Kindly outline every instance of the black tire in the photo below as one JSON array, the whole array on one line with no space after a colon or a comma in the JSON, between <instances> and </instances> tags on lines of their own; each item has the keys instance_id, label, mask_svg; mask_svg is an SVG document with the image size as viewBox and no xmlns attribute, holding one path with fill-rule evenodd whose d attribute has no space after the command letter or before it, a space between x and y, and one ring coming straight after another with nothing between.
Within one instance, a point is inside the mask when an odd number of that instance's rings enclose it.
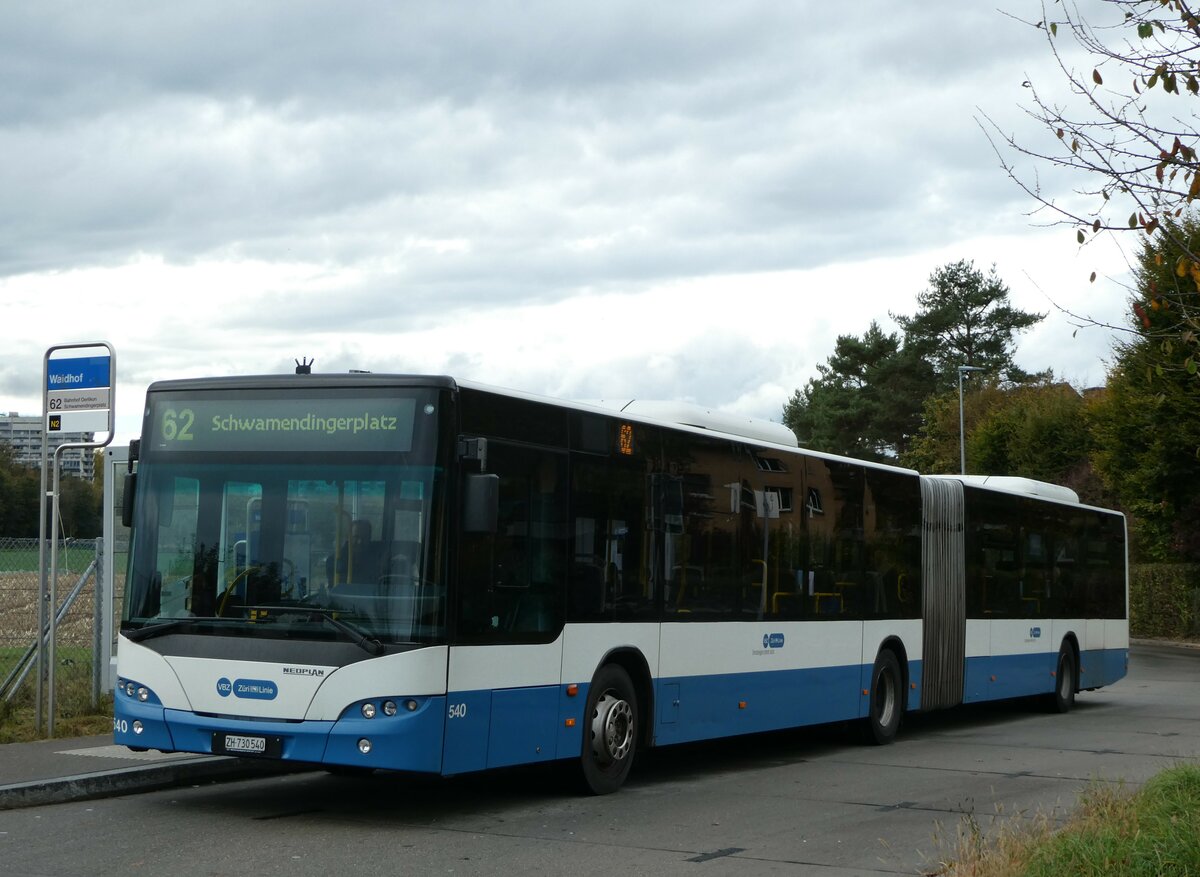
<instances>
[{"instance_id":1,"label":"black tire","mask_svg":"<svg viewBox=\"0 0 1200 877\"><path fill-rule=\"evenodd\" d=\"M897 735L904 710L903 681L899 663L893 652L885 649L877 656L871 678L869 713L867 719L868 741L876 745L886 745L892 743Z\"/></svg>"},{"instance_id":2,"label":"black tire","mask_svg":"<svg viewBox=\"0 0 1200 877\"><path fill-rule=\"evenodd\" d=\"M1057 713L1066 713L1073 709L1077 687L1077 675L1075 654L1073 648L1065 643L1060 650L1057 662L1054 693L1047 699L1047 704L1051 711Z\"/></svg>"},{"instance_id":3,"label":"black tire","mask_svg":"<svg viewBox=\"0 0 1200 877\"><path fill-rule=\"evenodd\" d=\"M598 671L589 689L585 713L583 717L583 738L580 766L585 791L597 795L609 794L618 790L625 780L631 768L636 752L639 729L639 713L635 690L627 672L619 666L608 664Z\"/></svg>"}]
</instances>

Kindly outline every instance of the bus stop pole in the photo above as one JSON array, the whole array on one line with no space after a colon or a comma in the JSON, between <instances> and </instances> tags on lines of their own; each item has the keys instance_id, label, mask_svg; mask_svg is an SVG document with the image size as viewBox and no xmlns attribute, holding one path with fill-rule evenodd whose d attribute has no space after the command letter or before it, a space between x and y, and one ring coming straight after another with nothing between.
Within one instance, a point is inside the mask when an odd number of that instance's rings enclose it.
<instances>
[{"instance_id":1,"label":"bus stop pole","mask_svg":"<svg viewBox=\"0 0 1200 877\"><path fill-rule=\"evenodd\" d=\"M36 639L35 731L40 737L42 730L45 657L44 634L47 628L46 594L48 581L46 573L47 503L48 432L47 427L49 410L47 395L43 392L43 410L41 428L41 464L39 498L39 579ZM43 390L48 384L48 375L50 350L44 356L42 383Z\"/></svg>"},{"instance_id":2,"label":"bus stop pole","mask_svg":"<svg viewBox=\"0 0 1200 877\"><path fill-rule=\"evenodd\" d=\"M102 685L102 671L106 674L108 661L104 647L105 625L104 609L107 599L108 586L105 571L105 559L106 541L103 536L95 541L95 549L93 581L93 636L92 685L90 704L94 711L98 706Z\"/></svg>"},{"instance_id":3,"label":"bus stop pole","mask_svg":"<svg viewBox=\"0 0 1200 877\"><path fill-rule=\"evenodd\" d=\"M58 536L58 524L60 512L60 453L65 446L61 445L53 452L53 481L52 496L50 560L48 657L47 707L48 725L48 736L53 738L55 729L56 694L56 645L57 623Z\"/></svg>"}]
</instances>

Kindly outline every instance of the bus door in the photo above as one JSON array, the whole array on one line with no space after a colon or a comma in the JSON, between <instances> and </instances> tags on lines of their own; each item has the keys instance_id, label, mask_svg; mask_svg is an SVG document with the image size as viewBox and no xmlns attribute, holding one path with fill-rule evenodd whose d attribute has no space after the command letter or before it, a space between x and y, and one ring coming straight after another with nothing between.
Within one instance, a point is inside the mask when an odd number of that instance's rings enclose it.
<instances>
[{"instance_id":1,"label":"bus door","mask_svg":"<svg viewBox=\"0 0 1200 877\"><path fill-rule=\"evenodd\" d=\"M459 595L454 643L450 654L446 742L443 769L446 774L557 758L564 600L568 561L569 535L565 452L517 446L489 440L486 471L499 476L499 506L496 533L462 535L459 554Z\"/></svg>"}]
</instances>

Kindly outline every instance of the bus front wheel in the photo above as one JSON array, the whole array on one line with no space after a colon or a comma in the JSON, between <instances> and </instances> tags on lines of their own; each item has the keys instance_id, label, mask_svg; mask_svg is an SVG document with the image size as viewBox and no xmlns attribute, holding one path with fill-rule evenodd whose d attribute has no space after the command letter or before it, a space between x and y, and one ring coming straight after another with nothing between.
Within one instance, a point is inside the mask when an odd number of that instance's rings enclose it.
<instances>
[{"instance_id":1,"label":"bus front wheel","mask_svg":"<svg viewBox=\"0 0 1200 877\"><path fill-rule=\"evenodd\" d=\"M612 664L602 667L596 675L589 690L584 720L581 760L582 779L586 790L595 795L609 794L620 788L629 773L636 750L638 727L638 706L632 682L624 669Z\"/></svg>"},{"instance_id":2,"label":"bus front wheel","mask_svg":"<svg viewBox=\"0 0 1200 877\"><path fill-rule=\"evenodd\" d=\"M870 741L877 745L884 745L893 742L897 734L903 711L902 677L898 660L892 651L884 650L879 653L874 666L871 679L869 712L867 721Z\"/></svg>"}]
</instances>

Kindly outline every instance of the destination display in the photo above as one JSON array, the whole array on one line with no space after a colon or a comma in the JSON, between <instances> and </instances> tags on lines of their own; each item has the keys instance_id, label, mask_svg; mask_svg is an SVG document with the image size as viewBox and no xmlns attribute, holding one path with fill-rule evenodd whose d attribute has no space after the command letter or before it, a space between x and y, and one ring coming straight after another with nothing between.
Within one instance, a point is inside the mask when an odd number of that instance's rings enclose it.
<instances>
[{"instance_id":1,"label":"destination display","mask_svg":"<svg viewBox=\"0 0 1200 877\"><path fill-rule=\"evenodd\" d=\"M407 452L412 448L416 399L400 397L320 398L309 397L265 398L240 397L219 399L199 395L168 398L158 397L151 399L149 433L151 448L167 452L262 451L286 452L327 450Z\"/></svg>"}]
</instances>

